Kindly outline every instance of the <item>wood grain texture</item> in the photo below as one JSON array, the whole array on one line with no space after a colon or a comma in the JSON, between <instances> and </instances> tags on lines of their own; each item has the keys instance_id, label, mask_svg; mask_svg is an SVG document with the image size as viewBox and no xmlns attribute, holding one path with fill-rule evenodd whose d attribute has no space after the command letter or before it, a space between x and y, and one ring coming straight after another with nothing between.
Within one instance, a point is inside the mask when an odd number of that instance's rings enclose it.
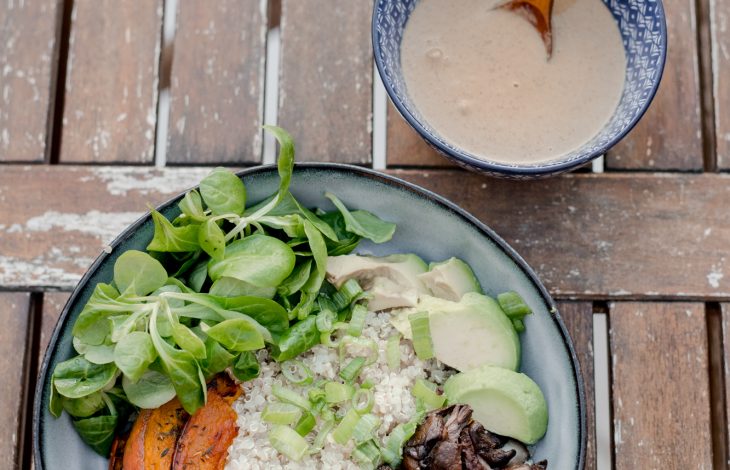
<instances>
[{"instance_id":1,"label":"wood grain texture","mask_svg":"<svg viewBox=\"0 0 730 470\"><path fill-rule=\"evenodd\" d=\"M606 168L615 169L701 170L703 166L702 132L700 113L700 86L696 31L695 0L673 0L664 2L668 29L668 55L660 88L647 113L633 130L606 155Z\"/></svg>"},{"instance_id":2,"label":"wood grain texture","mask_svg":"<svg viewBox=\"0 0 730 470\"><path fill-rule=\"evenodd\" d=\"M225 0L212 3L195 0L179 2L171 80L171 104L167 159L168 163L198 164L203 163L258 163L261 159L261 128L263 108L264 75L267 16L260 0Z\"/></svg>"},{"instance_id":3,"label":"wood grain texture","mask_svg":"<svg viewBox=\"0 0 730 470\"><path fill-rule=\"evenodd\" d=\"M160 171L142 167L78 167L62 165L29 167L5 165L0 174L0 286L27 286L71 289L104 247L126 227L145 213L148 203L156 205L199 182L211 170L207 169L193 169Z\"/></svg>"},{"instance_id":4,"label":"wood grain texture","mask_svg":"<svg viewBox=\"0 0 730 470\"><path fill-rule=\"evenodd\" d=\"M722 343L724 350L723 358L724 370L724 390L725 394L724 398L725 412L725 424L726 428L725 432L726 446L726 450L730 448L730 303L722 303L721 307L722 333L723 342Z\"/></svg>"},{"instance_id":5,"label":"wood grain texture","mask_svg":"<svg viewBox=\"0 0 730 470\"><path fill-rule=\"evenodd\" d=\"M580 365L584 380L586 401L587 419L587 427L586 470L592 470L596 468L595 400L594 383L593 327L593 307L591 302L560 302L557 307L573 342Z\"/></svg>"},{"instance_id":6,"label":"wood grain texture","mask_svg":"<svg viewBox=\"0 0 730 470\"><path fill-rule=\"evenodd\" d=\"M457 170L428 171L399 170L389 172L448 197L489 225L529 262L553 294L561 298L695 298L730 299L730 259L727 254L730 226L727 210L730 205L730 175L577 174L527 184L490 179ZM18 288L25 286L71 289L102 248L128 225L145 212L147 203L158 204L196 184L210 170L197 168L153 170L148 168L55 166L30 168L19 165L5 165L0 175L0 285Z\"/></svg>"},{"instance_id":7,"label":"wood grain texture","mask_svg":"<svg viewBox=\"0 0 730 470\"><path fill-rule=\"evenodd\" d=\"M713 62L712 64L713 80L714 112L717 160L718 169L726 170L730 169L730 29L727 25L730 20L730 2L726 0L710 0L710 30L712 42L711 46Z\"/></svg>"},{"instance_id":8,"label":"wood grain texture","mask_svg":"<svg viewBox=\"0 0 730 470\"><path fill-rule=\"evenodd\" d=\"M59 317L71 293L63 292L45 292L43 296L42 315L40 327L40 336L38 349L39 359L39 367Z\"/></svg>"},{"instance_id":9,"label":"wood grain texture","mask_svg":"<svg viewBox=\"0 0 730 470\"><path fill-rule=\"evenodd\" d=\"M30 296L26 293L0 293L0 317L3 327L0 337L0 394L3 398L0 404L0 420L3 424L0 428L0 469L21 468L21 447L23 443L23 436L24 422L22 421L27 391L25 388L27 383L26 353L29 323Z\"/></svg>"},{"instance_id":10,"label":"wood grain texture","mask_svg":"<svg viewBox=\"0 0 730 470\"><path fill-rule=\"evenodd\" d=\"M704 305L700 303L611 303L610 308L610 346L612 355L614 441L615 449L614 460L616 469L702 469L712 469L712 455L710 431L708 365Z\"/></svg>"},{"instance_id":11,"label":"wood grain texture","mask_svg":"<svg viewBox=\"0 0 730 470\"><path fill-rule=\"evenodd\" d=\"M0 162L16 161L37 162L45 160L48 151L50 125L53 108L54 91L60 12L63 2L59 0L38 0L34 1L8 1L0 2L0 82Z\"/></svg>"},{"instance_id":12,"label":"wood grain texture","mask_svg":"<svg viewBox=\"0 0 730 470\"><path fill-rule=\"evenodd\" d=\"M389 101L387 113L387 167L413 166L430 167L455 167L451 161L441 155L425 143L415 130L406 122L393 105Z\"/></svg>"},{"instance_id":13,"label":"wood grain texture","mask_svg":"<svg viewBox=\"0 0 730 470\"><path fill-rule=\"evenodd\" d=\"M391 173L434 191L455 202L490 226L519 252L537 271L540 277L554 295L573 298L655 298L669 296L679 298L715 297L724 298L730 294L730 278L728 271L727 241L730 237L727 208L730 204L730 179L724 176L707 175L617 174L575 174L553 179L523 183L490 179L458 171L430 171L400 170Z\"/></svg>"},{"instance_id":14,"label":"wood grain texture","mask_svg":"<svg viewBox=\"0 0 730 470\"><path fill-rule=\"evenodd\" d=\"M76 0L73 7L67 67L61 141L60 163L78 162L151 163L154 157L155 130L157 110L158 66L161 42L162 0Z\"/></svg>"},{"instance_id":15,"label":"wood grain texture","mask_svg":"<svg viewBox=\"0 0 730 470\"><path fill-rule=\"evenodd\" d=\"M371 160L372 80L372 51L370 39L370 22L372 11L372 0L283 0L281 20L281 54L278 123L291 133L297 143L297 157L299 161L334 161L367 165Z\"/></svg>"}]
</instances>

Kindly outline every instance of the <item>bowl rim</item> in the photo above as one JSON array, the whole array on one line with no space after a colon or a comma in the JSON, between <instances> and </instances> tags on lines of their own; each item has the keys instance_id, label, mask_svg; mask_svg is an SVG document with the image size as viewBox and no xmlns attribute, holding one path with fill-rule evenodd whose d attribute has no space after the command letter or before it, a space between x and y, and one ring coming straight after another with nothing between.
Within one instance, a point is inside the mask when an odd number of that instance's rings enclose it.
<instances>
[{"instance_id":1,"label":"bowl rim","mask_svg":"<svg viewBox=\"0 0 730 470\"><path fill-rule=\"evenodd\" d=\"M544 177L572 170L604 154L626 136L636 125L648 110L657 92L662 79L666 62L668 43L668 37L665 11L662 0L655 0L656 6L656 14L661 18L660 31L658 73L647 99L639 111L623 130L612 139L594 150L574 159L567 161L554 160L527 165L501 163L496 161L480 159L459 148L451 148L447 147L431 133L426 130L421 123L397 98L393 87L389 80L384 79L384 63L379 39L378 24L377 18L387 0L376 0L373 7L373 12L371 20L371 38L373 50L373 55L380 79L386 90L388 97L399 113L406 121L419 135L423 139L445 157L459 164L484 172L491 172L508 176Z\"/></svg>"},{"instance_id":2,"label":"bowl rim","mask_svg":"<svg viewBox=\"0 0 730 470\"><path fill-rule=\"evenodd\" d=\"M313 162L311 163L295 163L295 170L325 172L330 171L371 180L414 194L456 215L477 229L509 257L526 276L541 296L567 350L574 380L577 400L579 430L578 441L578 457L575 469L580 470L584 468L587 443L587 433L586 400L582 370L570 336L554 301L533 270L522 257L493 230L474 216L451 201L429 190L394 176L370 169L348 164L338 163ZM71 308L75 304L85 287L104 261L112 254L115 248L127 240L145 223L151 219L151 212L146 212L108 244L111 250L102 251L86 271L73 290L58 319L43 357L34 392L32 427L33 461L38 469L43 470L43 454L40 449L41 433L41 419L44 393L49 372L48 367L57 347L62 328L69 319ZM240 178L253 175L277 172L277 165L259 165L239 171L235 174ZM155 210L162 211L176 203L191 189L199 187L197 185L180 193L157 206Z\"/></svg>"}]
</instances>

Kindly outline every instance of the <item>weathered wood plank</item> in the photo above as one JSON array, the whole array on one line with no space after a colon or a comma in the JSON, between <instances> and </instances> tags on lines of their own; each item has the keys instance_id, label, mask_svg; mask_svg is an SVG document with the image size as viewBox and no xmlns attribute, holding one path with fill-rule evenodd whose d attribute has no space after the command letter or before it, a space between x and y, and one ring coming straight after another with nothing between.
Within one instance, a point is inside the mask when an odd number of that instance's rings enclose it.
<instances>
[{"instance_id":1,"label":"weathered wood plank","mask_svg":"<svg viewBox=\"0 0 730 470\"><path fill-rule=\"evenodd\" d=\"M264 68L267 20L265 3L258 0L226 0L212 3L197 1L180 2L178 11L171 81L171 104L167 159L168 163L256 163L261 161L261 128L263 108Z\"/></svg>"},{"instance_id":2,"label":"weathered wood plank","mask_svg":"<svg viewBox=\"0 0 730 470\"><path fill-rule=\"evenodd\" d=\"M614 303L610 305L610 345L612 354L615 463L615 469L655 468L698 469L712 469L708 365L704 305L699 303Z\"/></svg>"},{"instance_id":3,"label":"weathered wood plank","mask_svg":"<svg viewBox=\"0 0 730 470\"><path fill-rule=\"evenodd\" d=\"M27 167L7 165L0 172L0 259L0 285L9 286L22 285L71 289L101 250L127 226L143 214L148 203L157 204L196 184L208 173L210 169L192 169L160 171L141 167L78 167L62 165Z\"/></svg>"},{"instance_id":4,"label":"weathered wood plank","mask_svg":"<svg viewBox=\"0 0 730 470\"><path fill-rule=\"evenodd\" d=\"M148 163L153 161L157 102L158 64L161 44L162 0L77 0L73 7L66 78L61 143L60 162L84 162Z\"/></svg>"},{"instance_id":5,"label":"weathered wood plank","mask_svg":"<svg viewBox=\"0 0 730 470\"><path fill-rule=\"evenodd\" d=\"M484 178L470 173L454 170L430 171L400 170L390 172L452 199L492 227L531 264L554 295L563 298L656 298L661 297L730 299L730 259L727 253L730 227L727 209L730 205L730 176L721 174L654 175L650 174L577 174L526 184ZM5 164L0 179L0 286L47 286L69 290L106 243L144 212L147 203L156 204L197 183L209 170L188 168L158 170L125 167L31 167Z\"/></svg>"},{"instance_id":6,"label":"weathered wood plank","mask_svg":"<svg viewBox=\"0 0 730 470\"><path fill-rule=\"evenodd\" d=\"M712 44L713 61L712 65L713 77L714 112L716 141L717 163L718 168L726 170L730 168L730 37L730 30L727 25L730 18L730 3L726 0L710 0L710 29Z\"/></svg>"},{"instance_id":7,"label":"weathered wood plank","mask_svg":"<svg viewBox=\"0 0 730 470\"><path fill-rule=\"evenodd\" d=\"M0 469L21 468L23 438L24 426L23 418L27 389L27 343L29 323L30 303L30 296L26 293L0 293L0 317L3 327L0 337L0 394L3 398L0 405L0 420L3 424L0 428Z\"/></svg>"},{"instance_id":8,"label":"weathered wood plank","mask_svg":"<svg viewBox=\"0 0 730 470\"><path fill-rule=\"evenodd\" d=\"M667 60L660 88L649 110L639 123L622 142L607 153L606 168L619 169L702 170L703 166L703 155L700 110L700 86L697 50L695 0L672 0L664 3L668 27L669 45Z\"/></svg>"},{"instance_id":9,"label":"weathered wood plank","mask_svg":"<svg viewBox=\"0 0 730 470\"><path fill-rule=\"evenodd\" d=\"M557 307L571 336L581 368L584 379L587 415L587 427L586 470L592 470L596 468L595 454L596 450L595 419L594 365L593 346L593 307L591 302L560 302Z\"/></svg>"},{"instance_id":10,"label":"weathered wood plank","mask_svg":"<svg viewBox=\"0 0 730 470\"><path fill-rule=\"evenodd\" d=\"M721 307L722 333L722 345L724 349L723 360L724 369L723 373L724 381L724 390L725 394L724 398L725 412L725 424L727 428L725 430L726 450L730 449L730 303L723 303Z\"/></svg>"},{"instance_id":11,"label":"weathered wood plank","mask_svg":"<svg viewBox=\"0 0 730 470\"><path fill-rule=\"evenodd\" d=\"M49 148L49 132L53 109L54 91L60 12L63 2L59 0L40 0L36 1L6 1L0 3L0 62L2 68L0 72L0 161L44 161Z\"/></svg>"},{"instance_id":12,"label":"weathered wood plank","mask_svg":"<svg viewBox=\"0 0 730 470\"><path fill-rule=\"evenodd\" d=\"M410 126L397 111L389 101L387 113L387 167L413 166L432 167L444 167L455 166L449 160L439 154L424 142L422 138Z\"/></svg>"},{"instance_id":13,"label":"weathered wood plank","mask_svg":"<svg viewBox=\"0 0 730 470\"><path fill-rule=\"evenodd\" d=\"M44 354L48 345L56 324L63 308L70 295L68 292L48 292L43 294L42 316L41 320L38 352L39 356L39 367Z\"/></svg>"},{"instance_id":14,"label":"weathered wood plank","mask_svg":"<svg viewBox=\"0 0 730 470\"><path fill-rule=\"evenodd\" d=\"M290 131L297 143L297 154L300 161L334 161L363 164L371 162L372 58L370 38L370 21L372 10L372 0L283 0L281 19L281 44L280 87L278 119L281 126Z\"/></svg>"},{"instance_id":15,"label":"weathered wood plank","mask_svg":"<svg viewBox=\"0 0 730 470\"><path fill-rule=\"evenodd\" d=\"M730 294L730 277L727 272L727 241L730 237L727 208L730 203L730 179L714 175L610 174L577 174L525 184L491 179L456 171L394 171L393 174L428 188L454 201L489 225L518 251L536 270L551 292L560 297L601 298L605 296L625 298L653 298L668 296L681 298L714 297L724 298Z\"/></svg>"}]
</instances>

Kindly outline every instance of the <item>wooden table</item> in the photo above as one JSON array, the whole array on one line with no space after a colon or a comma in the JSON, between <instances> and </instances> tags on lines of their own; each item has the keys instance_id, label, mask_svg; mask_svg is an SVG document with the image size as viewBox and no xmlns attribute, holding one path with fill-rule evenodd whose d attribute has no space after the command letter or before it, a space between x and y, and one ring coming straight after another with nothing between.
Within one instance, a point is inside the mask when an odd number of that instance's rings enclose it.
<instances>
[{"instance_id":1,"label":"wooden table","mask_svg":"<svg viewBox=\"0 0 730 470\"><path fill-rule=\"evenodd\" d=\"M673 468L727 468L730 339L730 176L724 173L730 168L730 0L666 0L671 49L660 92L642 123L605 158L605 172L582 171L549 180L527 183L505 182L462 172L428 150L387 103L373 70L369 29L372 0L237 0L7 0L0 3L0 394L0 468L30 467L30 412L39 360L67 295L106 243L145 211L146 203L157 204L196 183L212 164L240 167L273 161L272 143L262 139L260 124L277 122L295 135L299 161L338 161L379 168L447 196L491 226L527 259L559 302L582 362L589 404L588 468L604 468L611 459L616 469Z\"/></svg>"}]
</instances>

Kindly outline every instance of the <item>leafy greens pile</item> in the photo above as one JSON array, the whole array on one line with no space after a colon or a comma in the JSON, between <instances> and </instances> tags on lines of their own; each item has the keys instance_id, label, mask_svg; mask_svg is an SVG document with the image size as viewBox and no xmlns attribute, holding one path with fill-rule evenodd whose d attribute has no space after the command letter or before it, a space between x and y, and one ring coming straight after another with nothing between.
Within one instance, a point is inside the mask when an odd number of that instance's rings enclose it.
<instances>
[{"instance_id":1,"label":"leafy greens pile","mask_svg":"<svg viewBox=\"0 0 730 470\"><path fill-rule=\"evenodd\" d=\"M339 310L348 306L361 291L348 286L339 291L325 281L327 256L350 253L363 237L380 244L391 239L396 227L365 211L350 211L333 194L325 193L338 210L329 212L309 210L288 192L294 165L294 147L291 137L281 128L266 126L280 144L278 167L280 182L277 193L258 204L246 208L246 190L239 176L219 167L202 180L198 190L190 190L178 204L180 214L171 221L153 209L154 235L145 252L130 250L120 255L114 265L113 283L99 283L73 326L73 345L78 355L57 365L51 379L50 412L58 418L65 409L82 439L102 455L107 455L116 430L126 425L136 408L156 408L177 396L186 411L192 414L206 402L206 381L227 368L242 382L258 376L259 366L254 351L267 347L275 361L289 360L321 342L315 314L334 305Z\"/></svg>"}]
</instances>

